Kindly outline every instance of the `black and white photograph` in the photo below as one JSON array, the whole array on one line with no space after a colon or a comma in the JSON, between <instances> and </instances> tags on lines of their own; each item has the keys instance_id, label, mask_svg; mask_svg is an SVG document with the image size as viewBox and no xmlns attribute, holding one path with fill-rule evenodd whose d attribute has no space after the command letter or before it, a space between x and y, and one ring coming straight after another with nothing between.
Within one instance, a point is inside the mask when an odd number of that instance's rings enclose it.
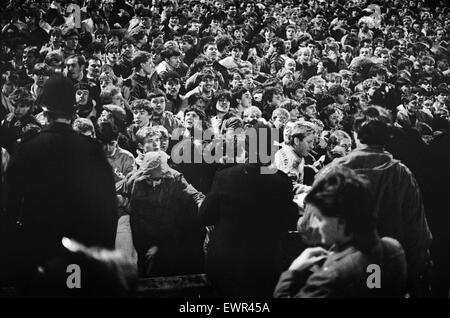
<instances>
[{"instance_id":1,"label":"black and white photograph","mask_svg":"<svg viewBox=\"0 0 450 318\"><path fill-rule=\"evenodd\" d=\"M117 298L163 302L174 314L193 313L200 317L232 313L273 313L280 307L279 298L433 299L450 297L450 6L443 0L5 0L0 5L1 36L0 175L0 300L20 299Z\"/></svg>"}]
</instances>

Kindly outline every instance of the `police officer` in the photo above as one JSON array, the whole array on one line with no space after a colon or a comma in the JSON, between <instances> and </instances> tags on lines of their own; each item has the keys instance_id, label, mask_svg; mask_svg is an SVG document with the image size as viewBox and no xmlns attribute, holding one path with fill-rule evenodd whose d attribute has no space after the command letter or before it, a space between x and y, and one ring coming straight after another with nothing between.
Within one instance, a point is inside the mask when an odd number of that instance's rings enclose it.
<instances>
[{"instance_id":1,"label":"police officer","mask_svg":"<svg viewBox=\"0 0 450 318\"><path fill-rule=\"evenodd\" d=\"M38 267L49 260L62 255L64 249L61 243L63 237L71 238L85 245L109 248L114 247L118 216L113 173L99 143L94 139L76 133L70 126L75 113L75 92L71 80L59 74L50 78L44 85L41 101L49 126L36 136L21 144L14 155L6 173L6 211L1 234L1 240L4 244L3 256L3 265L7 268L0 272L21 290L25 292L32 278L37 272Z\"/></svg>"}]
</instances>

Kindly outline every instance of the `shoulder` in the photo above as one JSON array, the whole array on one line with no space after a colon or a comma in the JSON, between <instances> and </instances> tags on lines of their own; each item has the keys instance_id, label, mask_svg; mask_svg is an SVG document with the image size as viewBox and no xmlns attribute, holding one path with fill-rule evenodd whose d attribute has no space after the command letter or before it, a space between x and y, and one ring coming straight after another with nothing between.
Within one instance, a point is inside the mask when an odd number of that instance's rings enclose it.
<instances>
[{"instance_id":1,"label":"shoulder","mask_svg":"<svg viewBox=\"0 0 450 318\"><path fill-rule=\"evenodd\" d=\"M119 147L118 149L121 156L126 158L129 159L134 160L134 156L129 151Z\"/></svg>"}]
</instances>

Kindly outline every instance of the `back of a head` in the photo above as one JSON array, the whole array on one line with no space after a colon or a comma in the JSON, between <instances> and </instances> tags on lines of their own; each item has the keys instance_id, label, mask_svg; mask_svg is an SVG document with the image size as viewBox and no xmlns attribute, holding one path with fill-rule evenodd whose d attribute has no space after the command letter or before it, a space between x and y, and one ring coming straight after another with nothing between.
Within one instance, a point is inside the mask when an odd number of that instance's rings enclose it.
<instances>
[{"instance_id":1,"label":"back of a head","mask_svg":"<svg viewBox=\"0 0 450 318\"><path fill-rule=\"evenodd\" d=\"M355 115L353 127L355 132L357 133L358 138L361 143L371 146L384 146L388 143L390 136L390 128L392 124L392 118L389 111L379 106L370 106Z\"/></svg>"},{"instance_id":2,"label":"back of a head","mask_svg":"<svg viewBox=\"0 0 450 318\"><path fill-rule=\"evenodd\" d=\"M73 115L76 111L75 106L75 90L72 81L63 75L61 74L55 74L46 81L43 87L43 90L40 101L42 108L46 111L50 113L58 116L69 117Z\"/></svg>"}]
</instances>

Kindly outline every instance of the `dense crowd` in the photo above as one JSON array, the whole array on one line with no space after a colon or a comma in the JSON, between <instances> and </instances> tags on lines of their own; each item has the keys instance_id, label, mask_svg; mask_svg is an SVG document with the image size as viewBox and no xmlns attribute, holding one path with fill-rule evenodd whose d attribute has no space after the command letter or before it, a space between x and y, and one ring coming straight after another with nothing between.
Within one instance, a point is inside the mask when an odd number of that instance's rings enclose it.
<instances>
[{"instance_id":1,"label":"dense crowd","mask_svg":"<svg viewBox=\"0 0 450 318\"><path fill-rule=\"evenodd\" d=\"M139 277L169 276L207 273L215 295L253 297L430 296L449 297L450 280L450 171L450 108L450 9L444 1L290 0L209 1L143 0L78 0L28 1L12 0L1 4L1 95L0 118L2 242L11 257L4 265L4 286L16 285L25 290L36 288L36 266L62 253L60 239L64 236L75 240L63 248L93 254L92 245L121 251L122 261L138 272ZM383 289L375 291L364 286L367 265L375 262L381 265ZM94 213L77 218L85 203ZM29 242L16 242L12 237L25 232ZM14 224L23 224L23 230L11 230ZM103 154L97 158L97 145Z\"/></svg>"}]
</instances>

